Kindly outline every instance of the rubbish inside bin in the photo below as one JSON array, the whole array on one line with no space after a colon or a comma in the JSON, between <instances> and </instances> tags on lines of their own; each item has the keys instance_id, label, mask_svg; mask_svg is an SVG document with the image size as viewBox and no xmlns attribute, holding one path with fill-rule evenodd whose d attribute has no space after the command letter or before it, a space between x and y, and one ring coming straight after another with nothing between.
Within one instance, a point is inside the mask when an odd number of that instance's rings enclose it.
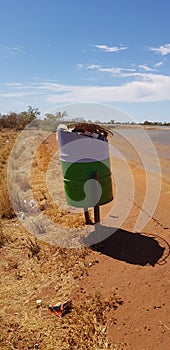
<instances>
[{"instance_id":1,"label":"rubbish inside bin","mask_svg":"<svg viewBox=\"0 0 170 350\"><path fill-rule=\"evenodd\" d=\"M104 140L102 141L107 141L108 136L109 134L113 134L111 131L97 124L91 123L92 124L86 123L78 123L80 124L76 124L72 130L72 132L75 132L79 134L83 134L85 136L91 137L97 139Z\"/></svg>"}]
</instances>

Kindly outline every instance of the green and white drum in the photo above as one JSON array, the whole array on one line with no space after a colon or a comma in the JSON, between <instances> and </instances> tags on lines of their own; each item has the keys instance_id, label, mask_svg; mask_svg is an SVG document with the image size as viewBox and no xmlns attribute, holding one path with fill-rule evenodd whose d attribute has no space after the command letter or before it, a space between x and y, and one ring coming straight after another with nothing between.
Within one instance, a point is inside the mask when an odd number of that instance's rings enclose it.
<instances>
[{"instance_id":1,"label":"green and white drum","mask_svg":"<svg viewBox=\"0 0 170 350\"><path fill-rule=\"evenodd\" d=\"M58 129L58 139L60 159L64 181L64 187L67 203L68 205L81 208L85 208L103 205L109 202L113 199L112 192L112 187L109 152L108 142L98 139L85 136L78 133L72 132L60 127Z\"/></svg>"}]
</instances>

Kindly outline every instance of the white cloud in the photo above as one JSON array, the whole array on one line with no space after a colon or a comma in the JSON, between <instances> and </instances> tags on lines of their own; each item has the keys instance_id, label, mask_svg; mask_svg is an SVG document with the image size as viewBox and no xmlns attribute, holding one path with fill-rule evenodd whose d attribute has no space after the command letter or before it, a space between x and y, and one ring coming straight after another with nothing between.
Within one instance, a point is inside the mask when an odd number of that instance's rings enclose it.
<instances>
[{"instance_id":1,"label":"white cloud","mask_svg":"<svg viewBox=\"0 0 170 350\"><path fill-rule=\"evenodd\" d=\"M44 83L34 83L33 82L32 87L37 90L35 91L40 90L48 91L55 92L56 92L60 94L66 93L70 91L70 85L66 85L55 83L50 83L46 82Z\"/></svg>"},{"instance_id":2,"label":"white cloud","mask_svg":"<svg viewBox=\"0 0 170 350\"><path fill-rule=\"evenodd\" d=\"M106 45L92 45L95 47L101 50L102 51L106 52L110 52L114 53L120 51L128 49L126 48L128 47L119 46L121 47L114 46L116 47L110 47Z\"/></svg>"},{"instance_id":3,"label":"white cloud","mask_svg":"<svg viewBox=\"0 0 170 350\"><path fill-rule=\"evenodd\" d=\"M135 72L137 71L133 68L128 68L112 67L104 67L101 65L92 64L90 65L84 66L84 64L82 68L89 70L96 70L100 72L109 73L111 73L112 76L118 75L123 76L123 72Z\"/></svg>"},{"instance_id":4,"label":"white cloud","mask_svg":"<svg viewBox=\"0 0 170 350\"><path fill-rule=\"evenodd\" d=\"M153 65L156 67L158 67L164 64L164 62L162 61L158 62Z\"/></svg>"},{"instance_id":5,"label":"white cloud","mask_svg":"<svg viewBox=\"0 0 170 350\"><path fill-rule=\"evenodd\" d=\"M133 68L113 67L105 67L101 65L97 64L84 65L80 65L82 69L91 70L96 70L100 72L106 73L110 73L111 76L115 77L124 78L128 78L130 77L135 78L137 77L143 79L144 76L146 79L146 73L152 72L156 72L158 70L156 69L155 68L157 67L161 66L164 62L159 62L154 65L154 68L149 67L147 64L139 65L137 67L141 69L137 71L137 69Z\"/></svg>"},{"instance_id":6,"label":"white cloud","mask_svg":"<svg viewBox=\"0 0 170 350\"><path fill-rule=\"evenodd\" d=\"M155 48L157 47L152 47L148 50L158 53L159 53L164 56L170 54L170 44L168 43L169 44L160 45L162 46Z\"/></svg>"},{"instance_id":7,"label":"white cloud","mask_svg":"<svg viewBox=\"0 0 170 350\"><path fill-rule=\"evenodd\" d=\"M142 65L137 66L145 71L149 72L150 71L154 71L156 70L149 67L145 64L143 65Z\"/></svg>"},{"instance_id":8,"label":"white cloud","mask_svg":"<svg viewBox=\"0 0 170 350\"><path fill-rule=\"evenodd\" d=\"M24 98L29 97L30 103L31 105L31 98L35 96L44 103L50 107L54 104L60 104L85 102L100 103L125 102L144 102L163 101L167 100L170 101L170 76L168 76L146 72L142 73L138 72L121 72L122 76L133 77L133 80L125 83L108 85L103 86L86 84L84 85L72 85L60 84L52 82L32 83L21 86L6 86L6 90L1 93L0 97L8 99L15 98L15 101L24 102Z\"/></svg>"},{"instance_id":9,"label":"white cloud","mask_svg":"<svg viewBox=\"0 0 170 350\"><path fill-rule=\"evenodd\" d=\"M86 66L86 69L92 69L90 70L94 69L98 70L100 72L104 72L114 74L118 74L120 73L122 69L118 67L114 67L110 68L106 67L103 67L100 65L91 64L91 65Z\"/></svg>"},{"instance_id":10,"label":"white cloud","mask_svg":"<svg viewBox=\"0 0 170 350\"><path fill-rule=\"evenodd\" d=\"M102 66L101 65L91 64L92 65L83 66L87 69L95 69L100 70Z\"/></svg>"},{"instance_id":11,"label":"white cloud","mask_svg":"<svg viewBox=\"0 0 170 350\"><path fill-rule=\"evenodd\" d=\"M18 55L19 54L23 52L23 47L19 46L4 46L0 45L0 57L3 58L7 58Z\"/></svg>"},{"instance_id":12,"label":"white cloud","mask_svg":"<svg viewBox=\"0 0 170 350\"><path fill-rule=\"evenodd\" d=\"M77 66L76 64L77 68L82 69L83 68L83 64L77 64Z\"/></svg>"},{"instance_id":13,"label":"white cloud","mask_svg":"<svg viewBox=\"0 0 170 350\"><path fill-rule=\"evenodd\" d=\"M90 102L100 103L113 102L142 102L159 101L170 100L169 89L170 91L170 77L156 74L143 74L143 80L139 81L135 81L129 82L119 86L79 86L57 85L55 90L55 86L53 86L53 94L47 94L47 101L50 103L67 103ZM51 91L51 86L46 85L46 89Z\"/></svg>"},{"instance_id":14,"label":"white cloud","mask_svg":"<svg viewBox=\"0 0 170 350\"><path fill-rule=\"evenodd\" d=\"M23 84L21 83L7 83L4 85L8 86L13 87L22 87Z\"/></svg>"},{"instance_id":15,"label":"white cloud","mask_svg":"<svg viewBox=\"0 0 170 350\"><path fill-rule=\"evenodd\" d=\"M38 94L39 95L40 93L33 92L27 91L29 92L8 92L0 94L0 96L8 98L9 96L9 98L14 97L18 97L20 98L28 96L33 96Z\"/></svg>"}]
</instances>

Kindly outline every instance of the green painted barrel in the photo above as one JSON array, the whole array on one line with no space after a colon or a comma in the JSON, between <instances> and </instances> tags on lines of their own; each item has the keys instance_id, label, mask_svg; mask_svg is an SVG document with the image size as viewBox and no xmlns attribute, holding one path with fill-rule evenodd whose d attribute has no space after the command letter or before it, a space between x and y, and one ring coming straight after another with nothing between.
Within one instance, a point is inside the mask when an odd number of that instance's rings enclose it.
<instances>
[{"instance_id":1,"label":"green painted barrel","mask_svg":"<svg viewBox=\"0 0 170 350\"><path fill-rule=\"evenodd\" d=\"M108 142L97 139L90 138L58 127L58 139L60 158L64 182L64 187L67 203L70 206L86 208L95 206L96 205L103 205L109 202L113 199L112 192L112 186Z\"/></svg>"}]
</instances>

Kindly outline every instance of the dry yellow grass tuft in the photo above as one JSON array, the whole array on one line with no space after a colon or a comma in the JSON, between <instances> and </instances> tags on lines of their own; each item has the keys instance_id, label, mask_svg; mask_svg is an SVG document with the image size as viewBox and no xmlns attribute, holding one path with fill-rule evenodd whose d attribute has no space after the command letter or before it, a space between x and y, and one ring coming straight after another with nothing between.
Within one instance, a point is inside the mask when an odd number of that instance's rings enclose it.
<instances>
[{"instance_id":1,"label":"dry yellow grass tuft","mask_svg":"<svg viewBox=\"0 0 170 350\"><path fill-rule=\"evenodd\" d=\"M9 219L13 217L14 217L14 211L10 203L8 191L6 177L7 179L7 174L8 158L11 150L13 146L18 133L17 131L13 131L9 129L4 129L0 131L0 217Z\"/></svg>"},{"instance_id":2,"label":"dry yellow grass tuft","mask_svg":"<svg viewBox=\"0 0 170 350\"><path fill-rule=\"evenodd\" d=\"M7 185L5 179L6 178L1 178L0 181L0 216L1 218L5 218L9 219L14 217L14 211L10 201L8 192Z\"/></svg>"}]
</instances>

